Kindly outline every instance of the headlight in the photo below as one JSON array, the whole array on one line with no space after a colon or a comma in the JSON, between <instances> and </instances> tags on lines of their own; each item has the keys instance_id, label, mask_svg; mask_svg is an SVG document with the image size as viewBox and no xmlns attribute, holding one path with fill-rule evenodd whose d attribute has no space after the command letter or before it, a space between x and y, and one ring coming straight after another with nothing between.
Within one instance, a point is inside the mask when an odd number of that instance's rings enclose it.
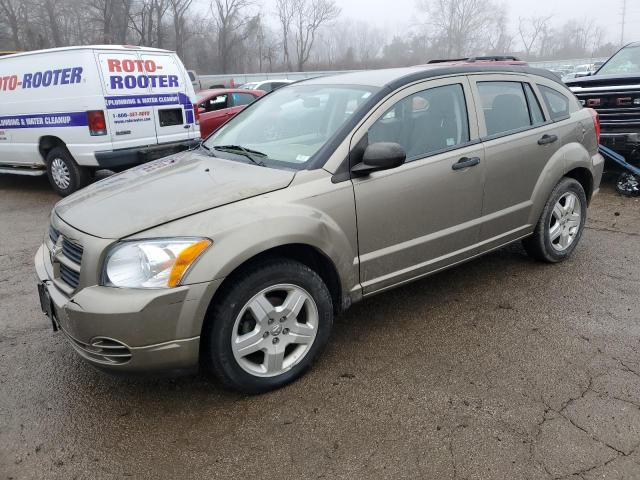
<instances>
[{"instance_id":1,"label":"headlight","mask_svg":"<svg viewBox=\"0 0 640 480\"><path fill-rule=\"evenodd\" d=\"M179 285L184 275L190 267L197 259L212 243L210 239L196 238L173 238L139 241L123 242L112 248L107 257L103 273L103 285L128 288L172 288Z\"/></svg>"}]
</instances>

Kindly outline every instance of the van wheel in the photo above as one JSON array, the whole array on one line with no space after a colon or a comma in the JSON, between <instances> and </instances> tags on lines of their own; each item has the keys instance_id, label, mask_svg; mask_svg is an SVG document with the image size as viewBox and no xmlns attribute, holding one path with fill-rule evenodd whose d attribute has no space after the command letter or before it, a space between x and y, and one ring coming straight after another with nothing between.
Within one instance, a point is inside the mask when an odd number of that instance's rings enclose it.
<instances>
[{"instance_id":1,"label":"van wheel","mask_svg":"<svg viewBox=\"0 0 640 480\"><path fill-rule=\"evenodd\" d=\"M79 167L73 158L66 148L62 147L56 147L49 152L46 157L47 172L49 181L54 190L61 196L66 196L84 187L89 183L91 176L90 172L87 168Z\"/></svg>"},{"instance_id":2,"label":"van wheel","mask_svg":"<svg viewBox=\"0 0 640 480\"><path fill-rule=\"evenodd\" d=\"M318 274L303 264L287 259L275 259L240 273L222 292L209 312L203 331L201 351L203 364L228 388L250 394L261 393L281 387L294 381L307 370L328 341L333 323L333 310L332 299L328 289Z\"/></svg>"},{"instance_id":3,"label":"van wheel","mask_svg":"<svg viewBox=\"0 0 640 480\"><path fill-rule=\"evenodd\" d=\"M523 240L523 245L528 254L535 259L551 263L561 262L570 256L579 242L586 222L587 201L583 186L573 178L563 178L553 190L544 208L541 216L535 228L533 235Z\"/></svg>"}]
</instances>

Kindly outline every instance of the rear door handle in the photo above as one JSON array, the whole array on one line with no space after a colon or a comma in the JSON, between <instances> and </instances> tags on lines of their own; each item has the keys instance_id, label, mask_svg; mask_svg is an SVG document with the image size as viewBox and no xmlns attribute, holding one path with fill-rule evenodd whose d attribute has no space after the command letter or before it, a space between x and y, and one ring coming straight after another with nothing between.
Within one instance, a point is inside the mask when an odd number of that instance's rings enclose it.
<instances>
[{"instance_id":1,"label":"rear door handle","mask_svg":"<svg viewBox=\"0 0 640 480\"><path fill-rule=\"evenodd\" d=\"M452 169L455 170L459 170L471 167L478 165L481 161L479 157L470 157L472 158L465 157L461 157L458 162L452 165Z\"/></svg>"},{"instance_id":2,"label":"rear door handle","mask_svg":"<svg viewBox=\"0 0 640 480\"><path fill-rule=\"evenodd\" d=\"M551 135L545 134L538 140L538 144L540 145L544 145L553 143L557 141L559 136L555 135Z\"/></svg>"}]
</instances>

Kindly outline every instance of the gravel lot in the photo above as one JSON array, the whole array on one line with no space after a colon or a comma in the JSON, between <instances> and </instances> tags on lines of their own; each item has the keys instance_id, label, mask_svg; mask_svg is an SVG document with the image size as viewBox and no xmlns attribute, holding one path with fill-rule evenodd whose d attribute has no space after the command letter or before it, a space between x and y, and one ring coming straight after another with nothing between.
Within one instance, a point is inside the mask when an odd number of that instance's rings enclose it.
<instances>
[{"instance_id":1,"label":"gravel lot","mask_svg":"<svg viewBox=\"0 0 640 480\"><path fill-rule=\"evenodd\" d=\"M551 266L531 262L516 245L470 263L358 304L338 319L330 346L312 371L298 383L269 395L250 397L227 393L203 376L174 379L122 379L102 374L78 360L60 334L53 334L37 303L33 257L47 226L49 211L57 199L43 179L0 176L0 480L42 478L78 479L165 478L340 478L511 479L640 479L640 200L620 197L605 186L590 208L588 228L574 257L564 264Z\"/></svg>"}]
</instances>

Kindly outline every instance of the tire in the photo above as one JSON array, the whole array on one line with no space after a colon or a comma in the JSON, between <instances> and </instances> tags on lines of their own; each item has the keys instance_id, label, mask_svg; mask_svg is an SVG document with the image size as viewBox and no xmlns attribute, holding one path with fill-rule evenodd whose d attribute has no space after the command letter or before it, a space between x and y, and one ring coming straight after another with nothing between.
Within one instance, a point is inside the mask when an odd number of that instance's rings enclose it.
<instances>
[{"instance_id":1,"label":"tire","mask_svg":"<svg viewBox=\"0 0 640 480\"><path fill-rule=\"evenodd\" d=\"M52 187L60 196L65 197L87 185L90 182L91 174L87 168L79 167L73 158L66 148L62 147L55 147L46 156L47 173L49 181Z\"/></svg>"},{"instance_id":2,"label":"tire","mask_svg":"<svg viewBox=\"0 0 640 480\"><path fill-rule=\"evenodd\" d=\"M223 289L209 310L203 330L201 349L202 362L227 388L249 394L258 394L282 387L296 380L308 369L327 343L333 324L333 303L329 290L318 274L303 264L287 259L274 259L240 272ZM299 313L281 311L287 302L298 299Z\"/></svg>"},{"instance_id":3,"label":"tire","mask_svg":"<svg viewBox=\"0 0 640 480\"><path fill-rule=\"evenodd\" d=\"M545 206L532 235L523 240L523 245L527 253L536 260L552 263L556 263L566 260L572 254L579 242L586 222L587 204L586 194L580 183L574 179L565 177L555 186ZM568 201L573 203L573 207L569 206Z\"/></svg>"}]
</instances>

